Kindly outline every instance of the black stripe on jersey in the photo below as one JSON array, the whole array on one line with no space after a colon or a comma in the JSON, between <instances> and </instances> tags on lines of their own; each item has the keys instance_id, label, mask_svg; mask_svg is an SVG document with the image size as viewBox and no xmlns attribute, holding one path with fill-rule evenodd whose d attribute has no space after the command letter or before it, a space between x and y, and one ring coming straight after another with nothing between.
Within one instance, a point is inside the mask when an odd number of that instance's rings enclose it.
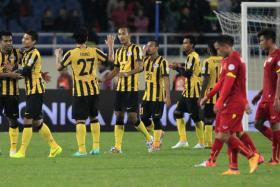
<instances>
[{"instance_id":1,"label":"black stripe on jersey","mask_svg":"<svg viewBox=\"0 0 280 187\"><path fill-rule=\"evenodd\" d=\"M43 83L42 78L39 78L40 84L40 86L42 90L43 93L44 91L44 87Z\"/></svg>"},{"instance_id":2,"label":"black stripe on jersey","mask_svg":"<svg viewBox=\"0 0 280 187\"><path fill-rule=\"evenodd\" d=\"M188 77L187 81L188 85L187 96L190 97L190 96L191 92L190 94L191 90L191 81Z\"/></svg>"},{"instance_id":3,"label":"black stripe on jersey","mask_svg":"<svg viewBox=\"0 0 280 187\"><path fill-rule=\"evenodd\" d=\"M124 91L127 91L128 89L128 84L127 86L128 82L128 77L124 77Z\"/></svg>"},{"instance_id":4,"label":"black stripe on jersey","mask_svg":"<svg viewBox=\"0 0 280 187\"><path fill-rule=\"evenodd\" d=\"M91 95L90 91L90 87L88 83L89 82L85 82L86 87L87 89L88 95Z\"/></svg>"},{"instance_id":5,"label":"black stripe on jersey","mask_svg":"<svg viewBox=\"0 0 280 187\"><path fill-rule=\"evenodd\" d=\"M135 74L131 75L131 91L134 91L135 79ZM134 56L132 55L131 58L131 69L132 71L135 67L134 64L135 66L134 62L135 64L134 60ZM133 45L131 50L132 52L132 53L133 55L133 53L135 46L136 45Z\"/></svg>"},{"instance_id":6,"label":"black stripe on jersey","mask_svg":"<svg viewBox=\"0 0 280 187\"><path fill-rule=\"evenodd\" d=\"M116 50L116 54L115 58L117 58L113 60L117 61L118 64L114 63L115 68L116 67L120 67L120 65L118 59L120 51L120 49L118 49Z\"/></svg>"},{"instance_id":7,"label":"black stripe on jersey","mask_svg":"<svg viewBox=\"0 0 280 187\"><path fill-rule=\"evenodd\" d=\"M150 86L150 94L148 100L150 100L151 101L153 97L153 83L151 81Z\"/></svg>"},{"instance_id":8,"label":"black stripe on jersey","mask_svg":"<svg viewBox=\"0 0 280 187\"><path fill-rule=\"evenodd\" d=\"M195 58L193 56L192 60L192 64L190 69L193 70L193 69L195 62Z\"/></svg>"},{"instance_id":9,"label":"black stripe on jersey","mask_svg":"<svg viewBox=\"0 0 280 187\"><path fill-rule=\"evenodd\" d=\"M64 64L70 56L71 54L71 52L67 52L69 53L62 59L61 64L63 67L64 65Z\"/></svg>"},{"instance_id":10,"label":"black stripe on jersey","mask_svg":"<svg viewBox=\"0 0 280 187\"><path fill-rule=\"evenodd\" d=\"M103 53L98 49L96 49L96 51L98 54L99 55L103 58L107 59L107 55L106 55Z\"/></svg>"},{"instance_id":11,"label":"black stripe on jersey","mask_svg":"<svg viewBox=\"0 0 280 187\"><path fill-rule=\"evenodd\" d=\"M6 80L6 94L9 95L10 91L10 81L8 80Z\"/></svg>"},{"instance_id":12,"label":"black stripe on jersey","mask_svg":"<svg viewBox=\"0 0 280 187\"><path fill-rule=\"evenodd\" d=\"M5 56L3 52L1 53L2 55L2 66L4 66L5 60Z\"/></svg>"},{"instance_id":13,"label":"black stripe on jersey","mask_svg":"<svg viewBox=\"0 0 280 187\"><path fill-rule=\"evenodd\" d=\"M15 65L13 69L14 70L18 69L19 59L18 53L17 53L16 49L13 49L14 54L15 58L15 60L14 65Z\"/></svg>"},{"instance_id":14,"label":"black stripe on jersey","mask_svg":"<svg viewBox=\"0 0 280 187\"><path fill-rule=\"evenodd\" d=\"M164 59L163 64L163 74L161 75L166 76L170 76L168 74L166 65L167 65L166 61ZM165 63L164 64L164 62L165 62Z\"/></svg>"},{"instance_id":15,"label":"black stripe on jersey","mask_svg":"<svg viewBox=\"0 0 280 187\"><path fill-rule=\"evenodd\" d=\"M24 65L28 65L28 63L32 56L32 54L31 52L27 58L26 63L25 61L26 64Z\"/></svg>"},{"instance_id":16,"label":"black stripe on jersey","mask_svg":"<svg viewBox=\"0 0 280 187\"><path fill-rule=\"evenodd\" d=\"M141 60L139 47L136 47L136 52L137 56L136 60L139 61Z\"/></svg>"},{"instance_id":17,"label":"black stripe on jersey","mask_svg":"<svg viewBox=\"0 0 280 187\"><path fill-rule=\"evenodd\" d=\"M17 80L12 80L14 93L11 95L17 95Z\"/></svg>"},{"instance_id":18,"label":"black stripe on jersey","mask_svg":"<svg viewBox=\"0 0 280 187\"><path fill-rule=\"evenodd\" d=\"M80 93L82 95L84 95L83 84L81 80L79 80L78 83L79 83Z\"/></svg>"},{"instance_id":19,"label":"black stripe on jersey","mask_svg":"<svg viewBox=\"0 0 280 187\"><path fill-rule=\"evenodd\" d=\"M151 60L148 60L148 63L147 63L145 71L149 71L151 63Z\"/></svg>"},{"instance_id":20,"label":"black stripe on jersey","mask_svg":"<svg viewBox=\"0 0 280 187\"><path fill-rule=\"evenodd\" d=\"M93 79L91 82L93 89L94 94L98 93L97 92Z\"/></svg>"},{"instance_id":21,"label":"black stripe on jersey","mask_svg":"<svg viewBox=\"0 0 280 187\"><path fill-rule=\"evenodd\" d=\"M120 54L121 56L120 60L122 63L123 59L123 53L124 51L123 46L120 50Z\"/></svg>"},{"instance_id":22,"label":"black stripe on jersey","mask_svg":"<svg viewBox=\"0 0 280 187\"><path fill-rule=\"evenodd\" d=\"M208 75L209 63L207 62L206 61L205 65L204 69L205 67L204 71L204 74L202 75Z\"/></svg>"}]
</instances>

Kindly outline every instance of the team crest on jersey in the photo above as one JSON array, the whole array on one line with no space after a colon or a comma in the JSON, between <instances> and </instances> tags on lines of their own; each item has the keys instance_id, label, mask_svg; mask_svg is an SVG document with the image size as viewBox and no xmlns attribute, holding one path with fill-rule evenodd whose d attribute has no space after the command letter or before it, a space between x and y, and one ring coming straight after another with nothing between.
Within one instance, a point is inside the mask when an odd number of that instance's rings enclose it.
<instances>
[{"instance_id":1,"label":"team crest on jersey","mask_svg":"<svg viewBox=\"0 0 280 187\"><path fill-rule=\"evenodd\" d=\"M10 61L15 61L16 59L17 58L13 55L12 54L9 58Z\"/></svg>"},{"instance_id":2,"label":"team crest on jersey","mask_svg":"<svg viewBox=\"0 0 280 187\"><path fill-rule=\"evenodd\" d=\"M229 70L231 71L235 69L235 68L234 64L229 64L228 69Z\"/></svg>"},{"instance_id":3,"label":"team crest on jersey","mask_svg":"<svg viewBox=\"0 0 280 187\"><path fill-rule=\"evenodd\" d=\"M31 58L28 62L28 64L29 66L33 64L34 60L32 59Z\"/></svg>"},{"instance_id":4,"label":"team crest on jersey","mask_svg":"<svg viewBox=\"0 0 280 187\"><path fill-rule=\"evenodd\" d=\"M265 61L267 62L271 62L273 58L271 57L270 57Z\"/></svg>"},{"instance_id":5,"label":"team crest on jersey","mask_svg":"<svg viewBox=\"0 0 280 187\"><path fill-rule=\"evenodd\" d=\"M132 52L127 52L127 56L131 56L132 54Z\"/></svg>"},{"instance_id":6,"label":"team crest on jersey","mask_svg":"<svg viewBox=\"0 0 280 187\"><path fill-rule=\"evenodd\" d=\"M190 69L192 65L192 63L191 62L187 62L187 69Z\"/></svg>"},{"instance_id":7,"label":"team crest on jersey","mask_svg":"<svg viewBox=\"0 0 280 187\"><path fill-rule=\"evenodd\" d=\"M160 65L156 63L154 64L153 65L154 68L158 68L159 66Z\"/></svg>"}]
</instances>

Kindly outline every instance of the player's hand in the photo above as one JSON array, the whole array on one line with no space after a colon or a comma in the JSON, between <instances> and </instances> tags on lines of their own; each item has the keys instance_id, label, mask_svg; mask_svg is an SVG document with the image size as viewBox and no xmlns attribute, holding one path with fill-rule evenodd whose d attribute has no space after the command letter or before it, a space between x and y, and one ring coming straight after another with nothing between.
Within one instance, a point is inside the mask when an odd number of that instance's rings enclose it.
<instances>
[{"instance_id":1,"label":"player's hand","mask_svg":"<svg viewBox=\"0 0 280 187\"><path fill-rule=\"evenodd\" d=\"M114 45L115 37L113 35L109 34L108 36L107 34L107 40L106 38L105 42L108 47L112 47L113 49Z\"/></svg>"},{"instance_id":2,"label":"player's hand","mask_svg":"<svg viewBox=\"0 0 280 187\"><path fill-rule=\"evenodd\" d=\"M252 110L250 106L249 105L248 103L245 108L246 115L247 114L251 114L252 112Z\"/></svg>"},{"instance_id":3,"label":"player's hand","mask_svg":"<svg viewBox=\"0 0 280 187\"><path fill-rule=\"evenodd\" d=\"M12 79L22 79L23 77L22 78L21 74L14 72L9 72L9 77Z\"/></svg>"},{"instance_id":4,"label":"player's hand","mask_svg":"<svg viewBox=\"0 0 280 187\"><path fill-rule=\"evenodd\" d=\"M9 71L13 71L14 65L13 65L9 63L5 63L4 66L4 68L7 70L5 71L11 72Z\"/></svg>"},{"instance_id":5,"label":"player's hand","mask_svg":"<svg viewBox=\"0 0 280 187\"><path fill-rule=\"evenodd\" d=\"M51 75L50 77L49 72L42 72L41 75L43 79L46 83L49 83L51 80Z\"/></svg>"},{"instance_id":6,"label":"player's hand","mask_svg":"<svg viewBox=\"0 0 280 187\"><path fill-rule=\"evenodd\" d=\"M199 104L201 108L204 108L205 103L207 102L208 98L206 96L201 99L200 100Z\"/></svg>"},{"instance_id":7,"label":"player's hand","mask_svg":"<svg viewBox=\"0 0 280 187\"><path fill-rule=\"evenodd\" d=\"M277 113L280 112L280 102L279 98L275 98L273 105L274 109Z\"/></svg>"},{"instance_id":8,"label":"player's hand","mask_svg":"<svg viewBox=\"0 0 280 187\"><path fill-rule=\"evenodd\" d=\"M252 100L252 104L255 105L257 104L261 97L261 94L257 94Z\"/></svg>"},{"instance_id":9,"label":"player's hand","mask_svg":"<svg viewBox=\"0 0 280 187\"><path fill-rule=\"evenodd\" d=\"M173 63L175 62L171 63L170 62L169 67L171 69L176 69L178 67L178 63Z\"/></svg>"},{"instance_id":10,"label":"player's hand","mask_svg":"<svg viewBox=\"0 0 280 187\"><path fill-rule=\"evenodd\" d=\"M128 73L124 72L119 72L119 76L120 78L124 77L128 77Z\"/></svg>"},{"instance_id":11,"label":"player's hand","mask_svg":"<svg viewBox=\"0 0 280 187\"><path fill-rule=\"evenodd\" d=\"M165 97L164 101L167 107L169 107L171 105L171 101L170 96L169 97Z\"/></svg>"},{"instance_id":12,"label":"player's hand","mask_svg":"<svg viewBox=\"0 0 280 187\"><path fill-rule=\"evenodd\" d=\"M62 56L63 54L63 50L60 48L56 49L55 50L55 56L58 57Z\"/></svg>"}]
</instances>

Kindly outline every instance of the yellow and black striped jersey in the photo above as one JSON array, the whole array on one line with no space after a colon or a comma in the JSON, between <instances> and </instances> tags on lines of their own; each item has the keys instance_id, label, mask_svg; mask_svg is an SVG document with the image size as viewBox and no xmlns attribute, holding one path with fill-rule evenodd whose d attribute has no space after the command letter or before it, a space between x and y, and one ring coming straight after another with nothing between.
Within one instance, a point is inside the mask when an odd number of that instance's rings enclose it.
<instances>
[{"instance_id":1,"label":"yellow and black striped jersey","mask_svg":"<svg viewBox=\"0 0 280 187\"><path fill-rule=\"evenodd\" d=\"M138 66L137 62L142 61L142 50L140 46L134 44L130 44L127 48L123 47L117 49L115 54L114 65L120 69L120 72L128 72L134 70L136 66ZM126 77L122 77L118 79L117 87L116 91L138 91L138 77L138 73Z\"/></svg>"},{"instance_id":2,"label":"yellow and black striped jersey","mask_svg":"<svg viewBox=\"0 0 280 187\"><path fill-rule=\"evenodd\" d=\"M156 58L152 60L151 57L145 57L143 61L144 61L144 66L145 86L145 92L143 98L144 101L156 101L163 102L164 100L165 93L164 80L164 76L169 76L169 72L168 61L161 56L157 56Z\"/></svg>"},{"instance_id":3,"label":"yellow and black striped jersey","mask_svg":"<svg viewBox=\"0 0 280 187\"><path fill-rule=\"evenodd\" d=\"M220 70L220 66L221 66L220 62L222 59L222 57L218 56L210 56L210 57L203 61L202 70L202 76L204 75L208 75L209 77L209 81L205 93L206 91L206 93L210 91L218 81ZM209 99L207 103L215 104L218 96L217 93L215 96L210 99Z\"/></svg>"},{"instance_id":4,"label":"yellow and black striped jersey","mask_svg":"<svg viewBox=\"0 0 280 187\"><path fill-rule=\"evenodd\" d=\"M10 64L14 66L13 70L19 69L18 68L18 66L21 62L21 57L22 57L21 53L19 49L13 48L11 52L8 54L6 54L1 51L0 52L0 72L3 73L7 72L4 66L6 64ZM7 95L12 96L19 95L19 88L18 81L17 79L5 78L1 78L0 81L0 95Z\"/></svg>"},{"instance_id":5,"label":"yellow and black striped jersey","mask_svg":"<svg viewBox=\"0 0 280 187\"><path fill-rule=\"evenodd\" d=\"M191 77L189 79L188 76L185 80L185 89L184 89L182 94L184 97L191 98L198 98L200 94L201 78L201 68L199 54L194 51L192 51L192 52L188 54L185 61L184 68L187 71L191 71L192 73Z\"/></svg>"},{"instance_id":6,"label":"yellow and black striped jersey","mask_svg":"<svg viewBox=\"0 0 280 187\"><path fill-rule=\"evenodd\" d=\"M106 62L107 60L107 55L103 53L100 49L96 48L89 47L83 48L77 48L67 51L63 58L61 64L64 67L71 65L73 78L73 96L84 96L95 95L99 94L99 88L98 81L96 77L97 67L98 67L98 63Z\"/></svg>"},{"instance_id":7,"label":"yellow and black striped jersey","mask_svg":"<svg viewBox=\"0 0 280 187\"><path fill-rule=\"evenodd\" d=\"M41 75L42 63L40 52L35 48L31 48L23 53L22 61L21 64L23 68L29 68L31 69L31 73L27 75L24 76L25 82L26 91L26 95L39 94L37 93L41 94L45 92L45 87L44 82Z\"/></svg>"}]
</instances>

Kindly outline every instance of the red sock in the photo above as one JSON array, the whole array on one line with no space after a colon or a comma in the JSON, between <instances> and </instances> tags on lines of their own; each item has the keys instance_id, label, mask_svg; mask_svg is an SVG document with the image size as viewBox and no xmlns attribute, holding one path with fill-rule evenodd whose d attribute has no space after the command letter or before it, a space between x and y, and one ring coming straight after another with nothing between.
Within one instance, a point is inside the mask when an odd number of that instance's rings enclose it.
<instances>
[{"instance_id":1,"label":"red sock","mask_svg":"<svg viewBox=\"0 0 280 187\"><path fill-rule=\"evenodd\" d=\"M232 149L232 148L228 146L228 151L229 165L230 169L234 170L238 170L238 151L236 149Z\"/></svg>"},{"instance_id":2,"label":"red sock","mask_svg":"<svg viewBox=\"0 0 280 187\"><path fill-rule=\"evenodd\" d=\"M239 151L249 159L253 156L254 156L254 153L241 142L241 140L234 136L230 136L230 138L228 140L228 146Z\"/></svg>"},{"instance_id":3,"label":"red sock","mask_svg":"<svg viewBox=\"0 0 280 187\"><path fill-rule=\"evenodd\" d=\"M272 129L263 125L261 128L262 129L259 129L260 132L271 141L272 141L272 138L273 134Z\"/></svg>"},{"instance_id":4,"label":"red sock","mask_svg":"<svg viewBox=\"0 0 280 187\"><path fill-rule=\"evenodd\" d=\"M272 159L275 161L279 162L280 160L279 161L280 145L280 130L275 131L273 132L272 147Z\"/></svg>"},{"instance_id":5,"label":"red sock","mask_svg":"<svg viewBox=\"0 0 280 187\"><path fill-rule=\"evenodd\" d=\"M256 153L258 152L255 146L255 145L252 140L248 134L244 132L240 138L240 139L252 152Z\"/></svg>"},{"instance_id":6,"label":"red sock","mask_svg":"<svg viewBox=\"0 0 280 187\"><path fill-rule=\"evenodd\" d=\"M215 138L211 151L210 156L208 160L214 162L216 162L216 158L217 158L223 146L223 141L219 139Z\"/></svg>"}]
</instances>

